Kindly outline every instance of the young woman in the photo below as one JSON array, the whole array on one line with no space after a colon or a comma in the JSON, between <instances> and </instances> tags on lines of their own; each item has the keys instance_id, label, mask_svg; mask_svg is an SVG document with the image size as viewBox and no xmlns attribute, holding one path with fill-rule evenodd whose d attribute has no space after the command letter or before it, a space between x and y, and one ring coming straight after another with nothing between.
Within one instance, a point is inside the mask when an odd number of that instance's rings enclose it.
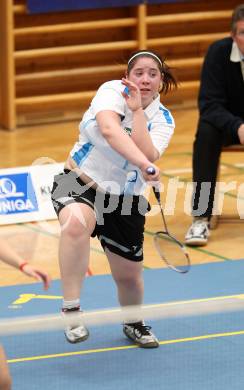
<instances>
[{"instance_id":1,"label":"young woman","mask_svg":"<svg viewBox=\"0 0 244 390\"><path fill-rule=\"evenodd\" d=\"M147 182L159 181L159 170L154 164L166 148L174 130L174 121L170 113L160 102L160 91L166 92L176 85L176 81L161 57L152 51L139 51L132 54L128 62L126 77L104 83L98 90L80 124L79 139L71 151L65 166L64 173L55 176L52 197L53 202L61 227L61 235L59 249L59 257L64 299L62 312L67 313L80 310L80 290L88 267L91 236L97 236L107 256L117 288L120 306L141 305L143 300L143 283L142 270L145 215L150 207L142 194ZM160 346L157 339L142 319L136 317L134 322L124 323L123 330L126 336L144 348L154 348ZM65 335L68 341L73 343L85 340L89 334L87 329L80 324L65 328ZM155 174L148 174L148 167L154 167Z\"/></svg>"},{"instance_id":2,"label":"young woman","mask_svg":"<svg viewBox=\"0 0 244 390\"><path fill-rule=\"evenodd\" d=\"M49 287L50 283L50 279L48 275L44 272L32 266L26 261L9 246L7 244L4 240L0 239L0 260L7 264L16 268L20 270L27 275L34 278L39 281L43 282L44 288L46 291ZM0 344L0 390L11 390L11 378L6 359L5 353L3 348Z\"/></svg>"}]
</instances>

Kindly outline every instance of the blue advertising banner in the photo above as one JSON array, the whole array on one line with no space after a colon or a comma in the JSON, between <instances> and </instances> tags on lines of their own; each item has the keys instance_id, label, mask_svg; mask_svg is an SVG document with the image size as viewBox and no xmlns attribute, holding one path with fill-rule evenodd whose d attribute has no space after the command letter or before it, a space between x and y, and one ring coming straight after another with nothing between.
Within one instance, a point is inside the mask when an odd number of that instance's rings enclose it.
<instances>
[{"instance_id":1,"label":"blue advertising banner","mask_svg":"<svg viewBox=\"0 0 244 390\"><path fill-rule=\"evenodd\" d=\"M113 7L118 7L135 6L142 3L151 4L170 3L185 2L186 0L91 0L90 1L84 0L27 0L27 4L28 12L33 13L44 13L51 12L68 11L86 9L95 9ZM187 0L187 3L193 1L199 1L197 0Z\"/></svg>"},{"instance_id":2,"label":"blue advertising banner","mask_svg":"<svg viewBox=\"0 0 244 390\"><path fill-rule=\"evenodd\" d=\"M30 174L27 172L25 173L20 173L4 175L0 175L0 215L13 214L23 213L36 211L38 210L38 206Z\"/></svg>"},{"instance_id":3,"label":"blue advertising banner","mask_svg":"<svg viewBox=\"0 0 244 390\"><path fill-rule=\"evenodd\" d=\"M188 1L184 0L147 0L146 3L149 4L155 4L170 3L175 3L190 2L199 1L197 0L186 0Z\"/></svg>"},{"instance_id":4,"label":"blue advertising banner","mask_svg":"<svg viewBox=\"0 0 244 390\"><path fill-rule=\"evenodd\" d=\"M83 0L27 0L27 8L30 13L44 13L49 12L68 11L84 9L104 8L113 7L134 6L139 4L143 2L142 0L89 0L91 1Z\"/></svg>"}]
</instances>

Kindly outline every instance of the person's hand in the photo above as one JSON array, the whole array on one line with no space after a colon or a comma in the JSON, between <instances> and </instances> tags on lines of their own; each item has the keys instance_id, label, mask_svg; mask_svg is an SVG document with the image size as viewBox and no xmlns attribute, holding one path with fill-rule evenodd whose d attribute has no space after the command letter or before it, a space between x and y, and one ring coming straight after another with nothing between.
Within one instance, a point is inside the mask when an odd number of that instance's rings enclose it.
<instances>
[{"instance_id":1,"label":"person's hand","mask_svg":"<svg viewBox=\"0 0 244 390\"><path fill-rule=\"evenodd\" d=\"M43 282L43 286L46 291L49 287L51 282L51 280L48 274L43 271L42 271L31 266L31 265L27 263L23 265L21 269L23 273L31 277L32 277L41 282Z\"/></svg>"},{"instance_id":2,"label":"person's hand","mask_svg":"<svg viewBox=\"0 0 244 390\"><path fill-rule=\"evenodd\" d=\"M122 84L127 87L128 91L128 93L127 93L123 91L122 94L122 95L125 99L129 109L134 112L140 109L142 109L141 94L139 89L137 85L130 81L126 78L122 78Z\"/></svg>"},{"instance_id":3,"label":"person's hand","mask_svg":"<svg viewBox=\"0 0 244 390\"><path fill-rule=\"evenodd\" d=\"M157 185L160 179L160 171L158 167L152 163L148 161L147 163L143 164L144 165L140 167L144 180L150 184L154 186Z\"/></svg>"},{"instance_id":4,"label":"person's hand","mask_svg":"<svg viewBox=\"0 0 244 390\"><path fill-rule=\"evenodd\" d=\"M238 134L240 141L241 144L244 144L244 124L242 124L238 129Z\"/></svg>"}]
</instances>

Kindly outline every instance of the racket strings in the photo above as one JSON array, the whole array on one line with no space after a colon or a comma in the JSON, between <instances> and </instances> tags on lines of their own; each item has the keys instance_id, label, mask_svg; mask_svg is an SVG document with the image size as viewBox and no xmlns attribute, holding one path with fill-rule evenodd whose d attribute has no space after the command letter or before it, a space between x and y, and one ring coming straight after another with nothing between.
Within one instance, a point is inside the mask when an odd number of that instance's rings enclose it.
<instances>
[{"instance_id":1,"label":"racket strings","mask_svg":"<svg viewBox=\"0 0 244 390\"><path fill-rule=\"evenodd\" d=\"M165 261L167 265L176 270L183 273L188 272L190 267L190 260L187 252L185 247L177 240L166 232L157 232L154 238L155 245L158 252L161 258Z\"/></svg>"},{"instance_id":2,"label":"racket strings","mask_svg":"<svg viewBox=\"0 0 244 390\"><path fill-rule=\"evenodd\" d=\"M167 266L178 272L185 273L189 271L190 267L190 259L186 249L184 245L174 237L170 233L168 229L166 220L161 202L160 196L160 192L153 186L153 191L159 207L162 218L164 229L164 231L157 232L154 237L154 241L156 249L159 254L161 259L165 262Z\"/></svg>"}]
</instances>

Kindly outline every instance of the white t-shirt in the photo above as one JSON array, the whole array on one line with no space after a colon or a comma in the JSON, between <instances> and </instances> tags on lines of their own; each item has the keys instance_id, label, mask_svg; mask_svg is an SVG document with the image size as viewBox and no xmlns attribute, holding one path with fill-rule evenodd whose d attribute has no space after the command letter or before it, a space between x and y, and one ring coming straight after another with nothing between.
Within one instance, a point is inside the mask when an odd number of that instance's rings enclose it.
<instances>
[{"instance_id":1,"label":"white t-shirt","mask_svg":"<svg viewBox=\"0 0 244 390\"><path fill-rule=\"evenodd\" d=\"M121 93L125 88L119 79L105 83L101 85L91 103L90 107L85 113L79 127L80 133L78 142L76 142L70 153L71 157L86 175L93 179L103 190L115 194L134 194L139 195L144 191L146 184L139 168L129 162L111 147L101 133L96 120L97 113L104 110L110 110L116 112L121 118L121 126L127 133L131 133L133 115ZM155 147L161 155L167 147L175 127L174 120L170 113L160 102L160 96L158 96L144 111L150 136Z\"/></svg>"}]
</instances>

